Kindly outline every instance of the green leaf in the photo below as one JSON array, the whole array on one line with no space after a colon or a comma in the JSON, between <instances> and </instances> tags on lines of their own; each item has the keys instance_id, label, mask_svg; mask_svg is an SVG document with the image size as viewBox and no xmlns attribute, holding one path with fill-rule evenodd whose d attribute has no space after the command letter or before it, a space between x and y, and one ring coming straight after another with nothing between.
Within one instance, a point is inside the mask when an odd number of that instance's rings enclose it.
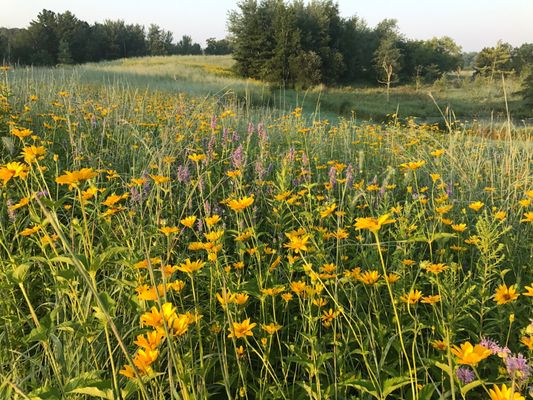
<instances>
[{"instance_id":1,"label":"green leaf","mask_svg":"<svg viewBox=\"0 0 533 400\"><path fill-rule=\"evenodd\" d=\"M466 393L475 388L483 384L483 381L479 380L476 380L466 385L461 388L461 393L464 397L466 394Z\"/></svg>"},{"instance_id":2,"label":"green leaf","mask_svg":"<svg viewBox=\"0 0 533 400\"><path fill-rule=\"evenodd\" d=\"M444 364L440 362L435 362L435 366L436 366L442 370L447 374L450 376L453 376L453 373L451 368L446 364Z\"/></svg>"},{"instance_id":3,"label":"green leaf","mask_svg":"<svg viewBox=\"0 0 533 400\"><path fill-rule=\"evenodd\" d=\"M385 381L383 385L383 398L385 398L393 392L398 389L411 383L411 379L407 377L395 377L385 380Z\"/></svg>"},{"instance_id":4,"label":"green leaf","mask_svg":"<svg viewBox=\"0 0 533 400\"><path fill-rule=\"evenodd\" d=\"M435 390L435 386L430 384L426 384L418 393L418 399L421 400L431 400L432 398L433 393Z\"/></svg>"}]
</instances>

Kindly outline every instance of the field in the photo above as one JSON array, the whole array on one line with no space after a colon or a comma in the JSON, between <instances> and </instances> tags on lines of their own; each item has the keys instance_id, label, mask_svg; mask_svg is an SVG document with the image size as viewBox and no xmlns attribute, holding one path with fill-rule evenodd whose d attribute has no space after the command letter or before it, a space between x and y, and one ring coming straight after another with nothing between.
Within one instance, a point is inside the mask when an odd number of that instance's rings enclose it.
<instances>
[{"instance_id":1,"label":"field","mask_svg":"<svg viewBox=\"0 0 533 400\"><path fill-rule=\"evenodd\" d=\"M530 391L533 350L533 233L532 128L515 120L528 116L514 95L519 83L508 81L509 119L504 97L497 85L469 90L430 87L438 106L426 95L411 88L396 88L388 105L382 89L319 89L303 92L275 90L260 82L242 81L231 74L231 61L225 58L171 57L116 61L70 68L2 70L0 93L0 373L0 399L230 399L525 399Z\"/></svg>"}]
</instances>

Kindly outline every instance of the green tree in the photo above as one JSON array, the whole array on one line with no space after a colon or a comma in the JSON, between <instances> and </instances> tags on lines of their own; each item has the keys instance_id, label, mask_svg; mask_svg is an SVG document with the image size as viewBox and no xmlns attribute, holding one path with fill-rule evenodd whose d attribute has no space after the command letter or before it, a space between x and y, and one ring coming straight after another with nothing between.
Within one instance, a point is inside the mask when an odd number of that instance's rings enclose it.
<instances>
[{"instance_id":1,"label":"green tree","mask_svg":"<svg viewBox=\"0 0 533 400\"><path fill-rule=\"evenodd\" d=\"M227 39L222 39L218 40L214 38L208 38L206 41L206 47L203 52L207 55L226 55L232 53L231 42Z\"/></svg>"},{"instance_id":2,"label":"green tree","mask_svg":"<svg viewBox=\"0 0 533 400\"><path fill-rule=\"evenodd\" d=\"M386 37L381 42L374 55L375 66L378 73L378 82L385 84L387 89L387 102L389 102L390 96L390 88L392 83L396 81L396 77L400 67L400 59L401 55L400 50L397 44L396 38L392 37Z\"/></svg>"},{"instance_id":3,"label":"green tree","mask_svg":"<svg viewBox=\"0 0 533 400\"><path fill-rule=\"evenodd\" d=\"M510 44L499 41L496 46L488 48L483 48L476 58L475 67L474 67L477 74L489 77L491 83L494 77L494 76L503 73L510 73L512 69L511 59L513 47Z\"/></svg>"}]
</instances>

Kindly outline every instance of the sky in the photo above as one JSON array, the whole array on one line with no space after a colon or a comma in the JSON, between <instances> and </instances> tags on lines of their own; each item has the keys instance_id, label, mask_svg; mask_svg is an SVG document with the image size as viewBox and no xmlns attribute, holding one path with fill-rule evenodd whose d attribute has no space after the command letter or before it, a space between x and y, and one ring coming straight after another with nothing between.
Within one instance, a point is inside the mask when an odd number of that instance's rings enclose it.
<instances>
[{"instance_id":1,"label":"sky","mask_svg":"<svg viewBox=\"0 0 533 400\"><path fill-rule=\"evenodd\" d=\"M533 42L533 0L357 0L337 0L341 15L347 17L354 15L364 19L372 27L385 18L397 18L400 31L409 39L429 39L436 36L450 36L466 51L478 51L485 47L495 45L499 39L516 47L526 42ZM9 27L26 27L33 18L44 8L57 12L71 11L79 18L90 23L101 22L107 19L122 19L128 23L139 23L146 26L154 22L164 29L172 31L176 40L187 34L204 47L206 39L212 37L221 38L226 35L226 21L228 11L237 9L237 0L152 0L148 1L128 0L0 0L0 26Z\"/></svg>"}]
</instances>

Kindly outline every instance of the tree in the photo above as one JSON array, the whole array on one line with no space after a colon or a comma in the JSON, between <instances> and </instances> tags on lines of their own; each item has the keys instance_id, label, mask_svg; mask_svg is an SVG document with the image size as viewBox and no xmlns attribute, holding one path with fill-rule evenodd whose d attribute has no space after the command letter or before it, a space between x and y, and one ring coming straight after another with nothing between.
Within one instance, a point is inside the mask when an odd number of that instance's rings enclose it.
<instances>
[{"instance_id":1,"label":"tree","mask_svg":"<svg viewBox=\"0 0 533 400\"><path fill-rule=\"evenodd\" d=\"M214 38L208 38L206 41L206 47L203 52L207 55L224 55L231 54L232 50L230 41L227 39L223 39L217 40Z\"/></svg>"},{"instance_id":2,"label":"tree","mask_svg":"<svg viewBox=\"0 0 533 400\"><path fill-rule=\"evenodd\" d=\"M510 73L512 66L511 62L512 48L510 44L499 41L495 47L483 48L476 58L475 67L474 66L476 73L484 76L488 76L491 82L496 74L505 73Z\"/></svg>"},{"instance_id":3,"label":"tree","mask_svg":"<svg viewBox=\"0 0 533 400\"><path fill-rule=\"evenodd\" d=\"M386 84L387 90L387 102L389 102L391 85L396 79L396 75L400 65L400 60L401 54L394 37L387 37L382 40L374 56L375 65L378 72L378 82Z\"/></svg>"},{"instance_id":4,"label":"tree","mask_svg":"<svg viewBox=\"0 0 533 400\"><path fill-rule=\"evenodd\" d=\"M147 46L148 54L156 56L157 55L166 55L171 54L174 50L173 39L173 35L171 32L163 30L157 25L151 24L148 31L147 38Z\"/></svg>"},{"instance_id":5,"label":"tree","mask_svg":"<svg viewBox=\"0 0 533 400\"><path fill-rule=\"evenodd\" d=\"M194 43L191 37L185 34L180 41L176 46L176 54L185 55L202 55L202 50L200 44Z\"/></svg>"},{"instance_id":6,"label":"tree","mask_svg":"<svg viewBox=\"0 0 533 400\"><path fill-rule=\"evenodd\" d=\"M513 49L511 57L511 64L512 68L518 75L529 72L528 68L533 65L533 43L525 43L518 47Z\"/></svg>"}]
</instances>

